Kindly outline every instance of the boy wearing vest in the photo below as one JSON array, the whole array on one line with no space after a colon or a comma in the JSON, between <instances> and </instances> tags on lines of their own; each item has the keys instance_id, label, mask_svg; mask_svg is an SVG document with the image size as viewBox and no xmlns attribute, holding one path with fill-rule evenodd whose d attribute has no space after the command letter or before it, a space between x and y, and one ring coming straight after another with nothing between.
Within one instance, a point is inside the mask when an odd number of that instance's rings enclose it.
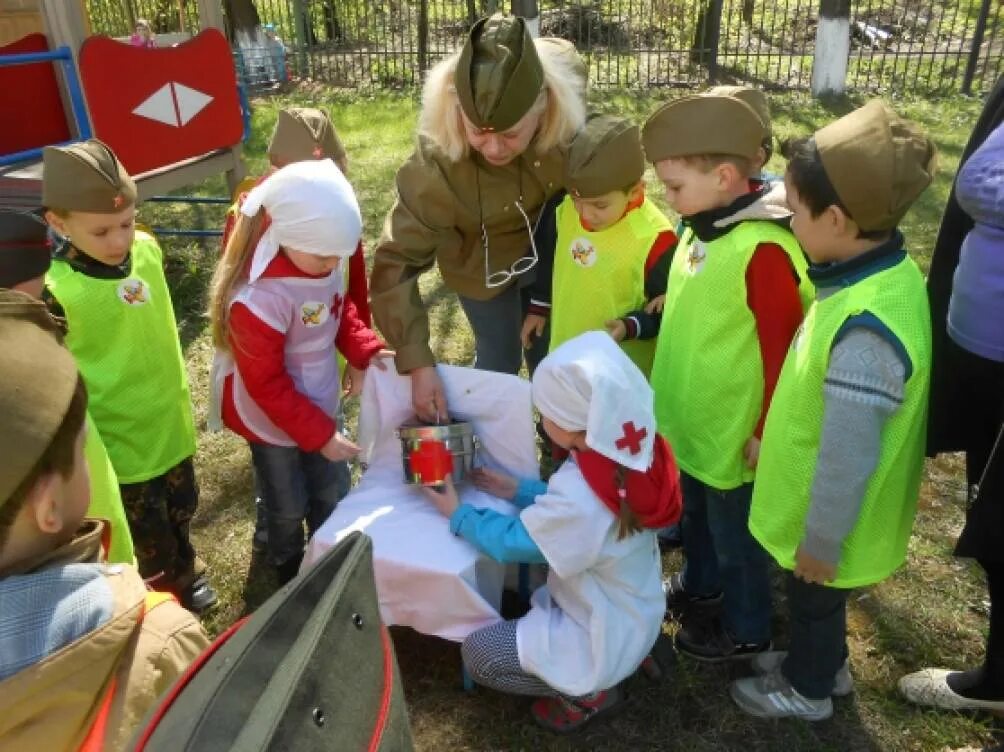
<instances>
[{"instance_id":1,"label":"boy wearing vest","mask_svg":"<svg viewBox=\"0 0 1004 752\"><path fill-rule=\"evenodd\" d=\"M630 358L647 377L650 372L654 353L654 341L637 338L652 318L644 309L650 300L665 293L670 250L677 241L668 219L644 194L643 177L645 166L639 128L626 119L605 115L592 116L570 145L564 176L565 195L554 211L555 235L547 239L537 235L541 269L523 329L524 344L528 347L530 335L542 336L545 323L550 319L549 352L583 332L608 328Z\"/></svg>"},{"instance_id":2,"label":"boy wearing vest","mask_svg":"<svg viewBox=\"0 0 1004 752\"><path fill-rule=\"evenodd\" d=\"M764 434L749 530L787 572L791 632L789 651L762 654L752 661L759 676L734 682L730 692L741 709L759 717L797 717L814 722L832 715L831 695L847 695L853 687L847 664L846 602L850 589L882 581L904 562L916 507L923 463L931 349L930 315L923 276L906 252L897 224L932 178L936 149L915 125L898 117L884 102L875 99L796 146L785 175L793 229L811 262L809 273L818 293L786 358Z\"/></svg>"},{"instance_id":3,"label":"boy wearing vest","mask_svg":"<svg viewBox=\"0 0 1004 752\"><path fill-rule=\"evenodd\" d=\"M44 277L51 264L51 245L46 224L34 214L10 210L0 211L0 287L18 291L39 299L44 289ZM88 518L104 520L107 524L108 541L107 562L136 564L131 535L126 519L116 476L103 443L88 412L86 417L87 433L84 450L89 472L91 501L87 513Z\"/></svg>"},{"instance_id":4,"label":"boy wearing vest","mask_svg":"<svg viewBox=\"0 0 1004 752\"><path fill-rule=\"evenodd\" d=\"M154 238L135 229L136 186L111 150L98 140L91 140L64 147L46 147L43 157L43 201L49 226L65 239L46 277L46 298L52 310L67 320L66 344L77 361L91 398L91 413L118 478L140 572L153 589L175 593L184 606L200 613L217 601L190 540L190 522L197 508L198 492L194 471L195 434L187 379L173 308L164 274L162 252Z\"/></svg>"},{"instance_id":5,"label":"boy wearing vest","mask_svg":"<svg viewBox=\"0 0 1004 752\"><path fill-rule=\"evenodd\" d=\"M643 132L645 150L665 186L668 203L681 215L684 229L671 264L652 375L659 429L676 451L681 472L684 502L682 524L685 567L666 582L668 610L681 615L683 624L676 638L678 650L701 661L748 658L770 648L771 600L767 554L750 535L747 524L762 429L785 352L801 320L809 292L802 253L788 226L790 213L783 205L783 185L771 188L749 177L765 133L761 119L743 100L728 96L696 95L669 103L650 117Z\"/></svg>"},{"instance_id":6,"label":"boy wearing vest","mask_svg":"<svg viewBox=\"0 0 1004 752\"><path fill-rule=\"evenodd\" d=\"M108 529L103 521L85 519L89 494L87 463L85 458L87 395L72 355L59 344L60 330L42 303L21 292L1 290L0 299L0 413L5 417L0 439L0 689L4 710L0 718L0 748L15 750L122 750L156 700L209 644L200 623L167 594L149 592L133 565L105 565L102 544Z\"/></svg>"}]
</instances>

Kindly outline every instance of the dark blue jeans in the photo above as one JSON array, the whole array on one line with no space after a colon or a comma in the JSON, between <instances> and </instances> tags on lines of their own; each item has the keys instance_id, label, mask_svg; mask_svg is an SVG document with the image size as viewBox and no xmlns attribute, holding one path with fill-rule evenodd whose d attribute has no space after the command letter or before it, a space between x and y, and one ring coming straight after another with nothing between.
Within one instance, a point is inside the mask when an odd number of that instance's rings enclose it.
<instances>
[{"instance_id":1,"label":"dark blue jeans","mask_svg":"<svg viewBox=\"0 0 1004 752\"><path fill-rule=\"evenodd\" d=\"M683 581L686 592L696 596L723 593L723 622L735 642L764 642L770 638L771 596L768 571L769 555L749 532L748 524L752 495L752 483L724 491L710 487L684 472L680 472L683 497L682 533L685 558Z\"/></svg>"},{"instance_id":2,"label":"dark blue jeans","mask_svg":"<svg viewBox=\"0 0 1004 752\"><path fill-rule=\"evenodd\" d=\"M331 462L318 453L303 452L297 448L250 443L252 458L266 512L268 535L268 561L277 567L303 554L305 541L302 525L306 522L309 536L313 534L333 512L339 500L347 494L350 486L351 476L346 462Z\"/></svg>"},{"instance_id":3,"label":"dark blue jeans","mask_svg":"<svg viewBox=\"0 0 1004 752\"><path fill-rule=\"evenodd\" d=\"M802 581L789 572L787 576L788 603L790 615L790 643L787 657L782 665L783 674L797 691L807 698L819 700L829 697L833 690L836 674L848 656L846 641L846 601L850 591Z\"/></svg>"}]
</instances>

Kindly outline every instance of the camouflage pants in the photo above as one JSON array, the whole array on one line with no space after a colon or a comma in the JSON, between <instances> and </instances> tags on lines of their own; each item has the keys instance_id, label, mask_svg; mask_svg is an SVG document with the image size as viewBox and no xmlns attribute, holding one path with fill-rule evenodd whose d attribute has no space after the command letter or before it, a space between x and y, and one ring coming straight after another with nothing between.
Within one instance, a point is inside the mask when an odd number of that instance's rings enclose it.
<instances>
[{"instance_id":1,"label":"camouflage pants","mask_svg":"<svg viewBox=\"0 0 1004 752\"><path fill-rule=\"evenodd\" d=\"M196 555L190 539L190 524L198 504L198 490L192 458L188 458L161 475L147 481L120 485L122 500L132 535L140 573L153 589L179 592L191 584L196 575Z\"/></svg>"}]
</instances>

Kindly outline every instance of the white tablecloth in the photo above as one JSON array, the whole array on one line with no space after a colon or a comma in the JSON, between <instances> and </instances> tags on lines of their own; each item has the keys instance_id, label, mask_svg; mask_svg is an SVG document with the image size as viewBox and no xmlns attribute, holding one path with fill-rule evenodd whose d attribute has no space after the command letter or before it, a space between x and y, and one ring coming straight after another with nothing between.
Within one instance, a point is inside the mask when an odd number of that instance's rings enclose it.
<instances>
[{"instance_id":1,"label":"white tablecloth","mask_svg":"<svg viewBox=\"0 0 1004 752\"><path fill-rule=\"evenodd\" d=\"M409 378L398 375L390 368L386 373L370 368L363 393L359 424L359 441L366 470L360 481L309 542L303 566L307 568L350 531L359 530L373 538L375 578L383 621L389 625L407 625L421 632L460 642L471 632L496 621L506 568L485 556L449 531L448 521L416 489L404 484L400 442L394 434L397 427L413 418ZM481 443L478 465L498 468L518 477L539 477L529 383L517 377L450 366L437 367L444 383L452 418L471 422ZM459 487L461 502L515 514L514 506L482 493L465 483Z\"/></svg>"}]
</instances>

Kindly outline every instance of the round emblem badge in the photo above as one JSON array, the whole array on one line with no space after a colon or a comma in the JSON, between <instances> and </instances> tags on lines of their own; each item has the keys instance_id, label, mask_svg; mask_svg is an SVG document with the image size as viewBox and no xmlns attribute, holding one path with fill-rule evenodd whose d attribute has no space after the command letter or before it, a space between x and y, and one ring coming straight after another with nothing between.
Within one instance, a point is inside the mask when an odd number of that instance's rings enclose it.
<instances>
[{"instance_id":1,"label":"round emblem badge","mask_svg":"<svg viewBox=\"0 0 1004 752\"><path fill-rule=\"evenodd\" d=\"M703 267L706 260L707 253L704 244L699 241L695 241L689 250L686 260L687 270L691 275L695 275L700 272Z\"/></svg>"},{"instance_id":2,"label":"round emblem badge","mask_svg":"<svg viewBox=\"0 0 1004 752\"><path fill-rule=\"evenodd\" d=\"M302 323L307 327L311 328L323 325L329 319L329 309L327 305L322 302L316 301L308 301L302 304L300 314Z\"/></svg>"},{"instance_id":3,"label":"round emblem badge","mask_svg":"<svg viewBox=\"0 0 1004 752\"><path fill-rule=\"evenodd\" d=\"M117 289L117 295L122 302L130 306L136 306L143 305L149 302L150 296L149 288L143 280L135 278L127 278L121 282Z\"/></svg>"},{"instance_id":4,"label":"round emblem badge","mask_svg":"<svg viewBox=\"0 0 1004 752\"><path fill-rule=\"evenodd\" d=\"M583 238L578 238L573 240L570 246L570 251L573 261L580 266L588 268L596 264L597 254L595 247L587 240Z\"/></svg>"}]
</instances>

